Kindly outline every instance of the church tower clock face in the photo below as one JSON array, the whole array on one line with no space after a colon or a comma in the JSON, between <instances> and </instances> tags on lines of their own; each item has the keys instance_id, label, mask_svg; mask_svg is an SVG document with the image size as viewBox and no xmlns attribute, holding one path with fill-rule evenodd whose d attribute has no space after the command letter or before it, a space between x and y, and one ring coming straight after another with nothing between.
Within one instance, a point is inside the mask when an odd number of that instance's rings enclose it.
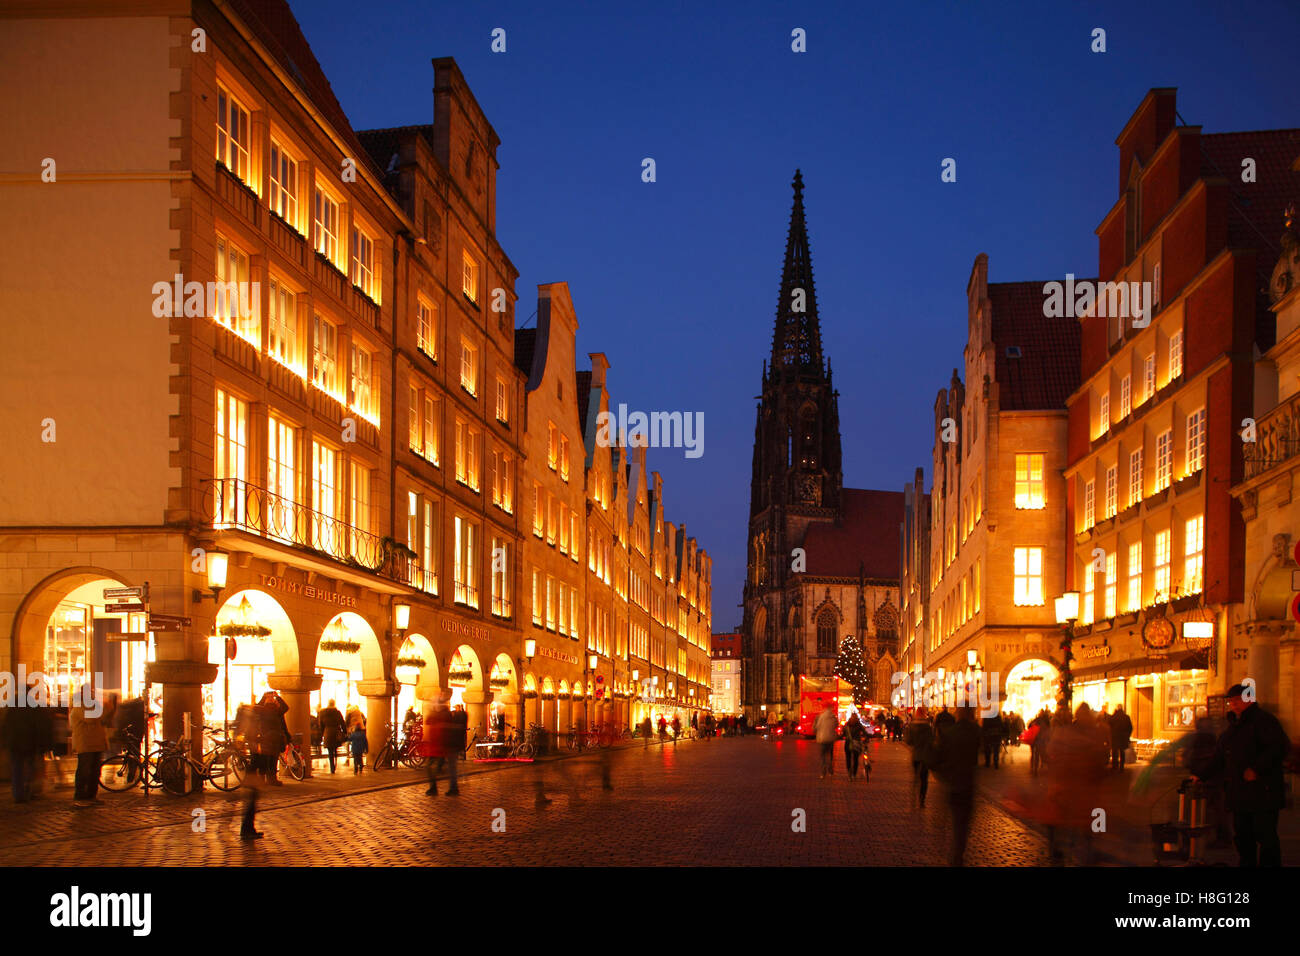
<instances>
[{"instance_id":1,"label":"church tower clock face","mask_svg":"<svg viewBox=\"0 0 1300 956\"><path fill-rule=\"evenodd\" d=\"M798 486L799 499L804 503L817 504L819 496L819 483L817 477L810 475L804 475L799 479Z\"/></svg>"}]
</instances>

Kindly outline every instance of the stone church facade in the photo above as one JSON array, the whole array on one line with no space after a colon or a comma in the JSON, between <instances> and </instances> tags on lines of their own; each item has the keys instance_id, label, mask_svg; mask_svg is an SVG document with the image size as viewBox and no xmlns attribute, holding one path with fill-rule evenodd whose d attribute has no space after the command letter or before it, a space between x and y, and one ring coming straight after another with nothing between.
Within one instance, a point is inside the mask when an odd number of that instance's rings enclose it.
<instances>
[{"instance_id":1,"label":"stone church facade","mask_svg":"<svg viewBox=\"0 0 1300 956\"><path fill-rule=\"evenodd\" d=\"M829 361L823 355L803 200L803 177L796 171L793 203L771 353L764 365L755 433L742 644L745 664L743 708L751 722L799 716L799 676L831 677L844 639L854 637L862 646L872 680L866 698L886 704L898 654L899 613L897 603L903 494L843 487L838 401Z\"/></svg>"}]
</instances>

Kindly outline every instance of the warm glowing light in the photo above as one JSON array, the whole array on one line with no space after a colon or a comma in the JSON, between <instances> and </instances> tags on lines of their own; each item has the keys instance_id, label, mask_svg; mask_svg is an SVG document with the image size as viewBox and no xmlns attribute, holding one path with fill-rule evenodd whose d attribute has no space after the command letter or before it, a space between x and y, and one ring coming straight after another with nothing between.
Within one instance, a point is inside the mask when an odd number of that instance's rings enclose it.
<instances>
[{"instance_id":1,"label":"warm glowing light","mask_svg":"<svg viewBox=\"0 0 1300 956\"><path fill-rule=\"evenodd\" d=\"M211 552L206 556L207 566L207 579L209 588L215 591L226 588L228 567L228 554L221 552Z\"/></svg>"},{"instance_id":2,"label":"warm glowing light","mask_svg":"<svg viewBox=\"0 0 1300 956\"><path fill-rule=\"evenodd\" d=\"M973 668L976 664L978 655L975 649L968 649L967 654L967 666Z\"/></svg>"},{"instance_id":3,"label":"warm glowing light","mask_svg":"<svg viewBox=\"0 0 1300 956\"><path fill-rule=\"evenodd\" d=\"M1187 621L1182 624L1182 633L1184 638L1199 638L1206 639L1214 637L1214 623L1210 621Z\"/></svg>"},{"instance_id":4,"label":"warm glowing light","mask_svg":"<svg viewBox=\"0 0 1300 956\"><path fill-rule=\"evenodd\" d=\"M633 669L632 674L632 680L636 683L639 679L639 669Z\"/></svg>"},{"instance_id":5,"label":"warm glowing light","mask_svg":"<svg viewBox=\"0 0 1300 956\"><path fill-rule=\"evenodd\" d=\"M394 625L396 630L400 631L404 631L408 629L411 609L410 604L398 603L393 606L394 616Z\"/></svg>"},{"instance_id":6,"label":"warm glowing light","mask_svg":"<svg viewBox=\"0 0 1300 956\"><path fill-rule=\"evenodd\" d=\"M1070 591L1055 599L1057 623L1062 624L1071 623L1079 618L1079 593Z\"/></svg>"},{"instance_id":7,"label":"warm glowing light","mask_svg":"<svg viewBox=\"0 0 1300 956\"><path fill-rule=\"evenodd\" d=\"M597 654L591 654L588 659L589 669L592 670L596 670L599 663L599 659Z\"/></svg>"},{"instance_id":8,"label":"warm glowing light","mask_svg":"<svg viewBox=\"0 0 1300 956\"><path fill-rule=\"evenodd\" d=\"M529 638L524 641L525 656L530 659L536 655L536 650L537 644L536 640L532 638Z\"/></svg>"}]
</instances>

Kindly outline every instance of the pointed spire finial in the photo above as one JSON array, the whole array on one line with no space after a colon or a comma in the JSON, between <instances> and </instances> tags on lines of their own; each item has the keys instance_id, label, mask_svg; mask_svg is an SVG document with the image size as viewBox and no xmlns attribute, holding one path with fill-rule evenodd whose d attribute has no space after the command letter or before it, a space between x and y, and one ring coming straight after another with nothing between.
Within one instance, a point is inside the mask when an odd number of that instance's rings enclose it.
<instances>
[{"instance_id":1,"label":"pointed spire finial","mask_svg":"<svg viewBox=\"0 0 1300 956\"><path fill-rule=\"evenodd\" d=\"M819 324L803 198L803 181L801 171L797 168L792 183L794 191L774 333L771 366L776 369L824 374Z\"/></svg>"},{"instance_id":2,"label":"pointed spire finial","mask_svg":"<svg viewBox=\"0 0 1300 956\"><path fill-rule=\"evenodd\" d=\"M796 169L795 175L792 183L796 199L802 199L803 183L802 175L800 169Z\"/></svg>"}]
</instances>

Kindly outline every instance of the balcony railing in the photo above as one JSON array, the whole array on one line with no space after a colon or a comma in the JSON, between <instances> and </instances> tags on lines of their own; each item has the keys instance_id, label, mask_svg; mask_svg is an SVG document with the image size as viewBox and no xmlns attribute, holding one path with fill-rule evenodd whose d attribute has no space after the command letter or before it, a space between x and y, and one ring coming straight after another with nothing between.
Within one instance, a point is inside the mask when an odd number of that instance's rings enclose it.
<instances>
[{"instance_id":1,"label":"balcony railing","mask_svg":"<svg viewBox=\"0 0 1300 956\"><path fill-rule=\"evenodd\" d=\"M1300 454L1300 392L1259 418L1256 424L1256 441L1244 443L1244 471L1247 481Z\"/></svg>"},{"instance_id":2,"label":"balcony railing","mask_svg":"<svg viewBox=\"0 0 1300 956\"><path fill-rule=\"evenodd\" d=\"M227 478L203 480L203 513L214 529L237 529L300 548L397 581L419 586L428 580L428 576L406 550L389 539L355 527L341 518L316 511L300 503L239 479Z\"/></svg>"}]
</instances>

